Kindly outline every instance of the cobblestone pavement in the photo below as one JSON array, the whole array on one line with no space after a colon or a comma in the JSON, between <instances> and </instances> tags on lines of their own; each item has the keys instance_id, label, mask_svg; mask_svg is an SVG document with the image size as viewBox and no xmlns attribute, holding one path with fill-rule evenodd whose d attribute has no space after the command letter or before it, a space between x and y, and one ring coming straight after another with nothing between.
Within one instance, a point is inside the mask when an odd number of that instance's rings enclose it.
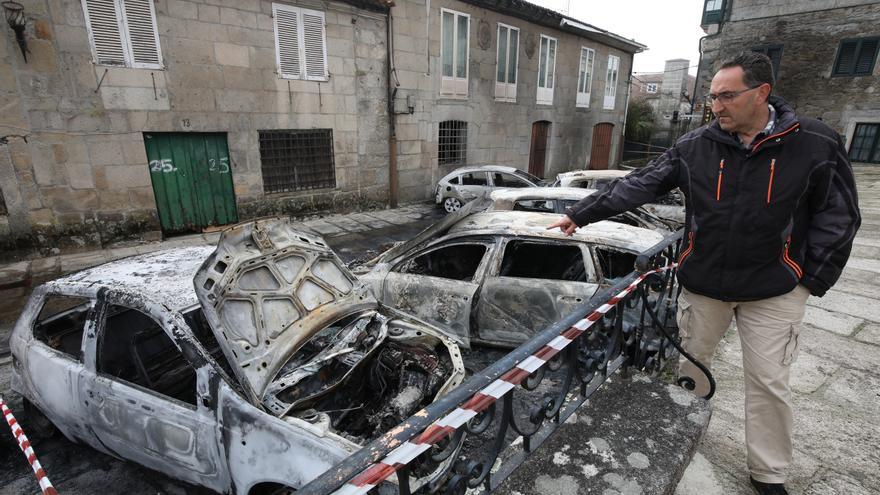
<instances>
[{"instance_id":1,"label":"cobblestone pavement","mask_svg":"<svg viewBox=\"0 0 880 495\"><path fill-rule=\"evenodd\" d=\"M848 264L839 282L822 298L811 297L808 302L804 329L800 336L800 352L792 371L794 414L794 463L790 471L788 485L792 493L810 495L855 495L880 493L880 428L876 425L880 411L880 260L880 167L857 166L855 170L863 221ZM678 495L751 494L745 462L742 360L739 338L732 327L717 350L713 372L718 382L710 425L699 449L677 490Z\"/></svg>"}]
</instances>

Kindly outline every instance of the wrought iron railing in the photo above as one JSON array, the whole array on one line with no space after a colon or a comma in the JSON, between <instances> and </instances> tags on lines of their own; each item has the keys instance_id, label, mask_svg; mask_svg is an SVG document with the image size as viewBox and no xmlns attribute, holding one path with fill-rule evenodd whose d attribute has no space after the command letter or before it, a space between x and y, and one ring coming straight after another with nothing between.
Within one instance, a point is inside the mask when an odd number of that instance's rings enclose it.
<instances>
[{"instance_id":1,"label":"wrought iron railing","mask_svg":"<svg viewBox=\"0 0 880 495\"><path fill-rule=\"evenodd\" d=\"M469 488L489 492L496 488L615 372L628 373L631 368L659 374L677 347L675 261L679 253L682 231L677 231L639 256L635 271L598 293L571 315L544 330L505 356L469 378L463 384L357 452L298 491L306 494L365 493L375 488L378 493L420 493L440 490L446 493L463 493Z\"/></svg>"}]
</instances>

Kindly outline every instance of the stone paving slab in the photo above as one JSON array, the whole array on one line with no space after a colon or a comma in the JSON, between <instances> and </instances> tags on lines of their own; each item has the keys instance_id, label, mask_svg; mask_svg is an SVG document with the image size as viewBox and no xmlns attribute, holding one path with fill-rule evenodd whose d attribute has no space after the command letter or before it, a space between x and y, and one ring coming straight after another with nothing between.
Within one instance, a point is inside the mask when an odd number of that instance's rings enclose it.
<instances>
[{"instance_id":1,"label":"stone paving slab","mask_svg":"<svg viewBox=\"0 0 880 495\"><path fill-rule=\"evenodd\" d=\"M866 325L859 331L855 335L856 340L866 343L880 346L880 324L869 324L871 325Z\"/></svg>"},{"instance_id":2,"label":"stone paving slab","mask_svg":"<svg viewBox=\"0 0 880 495\"><path fill-rule=\"evenodd\" d=\"M683 472L685 461L691 457L711 415L710 405L680 388L637 373L629 380L621 380L618 375L612 376L613 383L604 385L518 469L494 492L501 495L550 494L570 495L579 494L650 494L655 495L672 494Z\"/></svg>"}]
</instances>

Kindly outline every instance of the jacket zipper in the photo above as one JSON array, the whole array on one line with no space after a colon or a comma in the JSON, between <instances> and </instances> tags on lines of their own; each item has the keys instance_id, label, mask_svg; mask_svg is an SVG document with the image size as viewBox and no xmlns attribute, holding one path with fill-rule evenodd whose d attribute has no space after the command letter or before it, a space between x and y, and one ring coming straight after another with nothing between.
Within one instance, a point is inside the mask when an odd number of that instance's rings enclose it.
<instances>
[{"instance_id":1,"label":"jacket zipper","mask_svg":"<svg viewBox=\"0 0 880 495\"><path fill-rule=\"evenodd\" d=\"M770 166L770 173L767 193L766 204L769 205L771 200L772 187L773 183L775 168L775 159L772 159Z\"/></svg>"},{"instance_id":2,"label":"jacket zipper","mask_svg":"<svg viewBox=\"0 0 880 495\"><path fill-rule=\"evenodd\" d=\"M752 147L751 151L748 153L753 156L757 151L760 146L765 142L771 139L778 138L787 134L799 128L799 123L796 123L791 127L781 132L764 138Z\"/></svg>"},{"instance_id":3,"label":"jacket zipper","mask_svg":"<svg viewBox=\"0 0 880 495\"><path fill-rule=\"evenodd\" d=\"M801 268L795 261L790 258L789 253L789 249L791 240L791 236L789 235L785 243L783 253L783 262L793 269L799 280L803 277L803 273Z\"/></svg>"},{"instance_id":4,"label":"jacket zipper","mask_svg":"<svg viewBox=\"0 0 880 495\"><path fill-rule=\"evenodd\" d=\"M689 240L687 248L681 253L678 261L679 269L684 261L689 255L693 251L694 243L694 232L689 232L688 237Z\"/></svg>"},{"instance_id":5,"label":"jacket zipper","mask_svg":"<svg viewBox=\"0 0 880 495\"><path fill-rule=\"evenodd\" d=\"M716 201L720 201L720 194L722 183L723 178L724 158L720 162L719 166L717 184L716 197Z\"/></svg>"}]
</instances>

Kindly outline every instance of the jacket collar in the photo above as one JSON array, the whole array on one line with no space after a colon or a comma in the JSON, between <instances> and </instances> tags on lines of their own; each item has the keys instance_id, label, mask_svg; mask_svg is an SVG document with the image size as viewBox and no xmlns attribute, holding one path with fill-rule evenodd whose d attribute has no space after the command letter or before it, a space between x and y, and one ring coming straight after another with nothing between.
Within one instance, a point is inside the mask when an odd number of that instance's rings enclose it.
<instances>
[{"instance_id":1,"label":"jacket collar","mask_svg":"<svg viewBox=\"0 0 880 495\"><path fill-rule=\"evenodd\" d=\"M782 98L778 96L770 96L769 100L769 104L773 106L776 112L776 118L775 133L784 133L799 123L797 117L792 107ZM719 142L742 148L736 138L728 132L721 129L717 120L714 120L708 127L704 136Z\"/></svg>"}]
</instances>

